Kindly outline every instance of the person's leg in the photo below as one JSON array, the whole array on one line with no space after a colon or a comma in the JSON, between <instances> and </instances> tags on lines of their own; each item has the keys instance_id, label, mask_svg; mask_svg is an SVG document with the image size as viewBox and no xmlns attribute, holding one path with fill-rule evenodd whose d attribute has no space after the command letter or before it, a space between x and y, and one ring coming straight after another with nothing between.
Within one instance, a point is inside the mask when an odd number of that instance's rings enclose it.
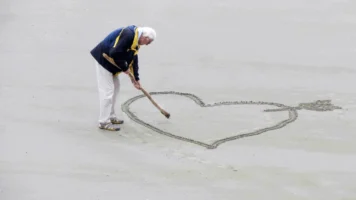
<instances>
[{"instance_id":1,"label":"person's leg","mask_svg":"<svg viewBox=\"0 0 356 200\"><path fill-rule=\"evenodd\" d=\"M113 77L114 87L114 91L113 100L110 116L111 122L114 124L122 124L124 121L117 118L115 111L115 107L117 99L117 97L120 91L120 84L119 75Z\"/></svg>"},{"instance_id":2,"label":"person's leg","mask_svg":"<svg viewBox=\"0 0 356 200\"><path fill-rule=\"evenodd\" d=\"M119 128L114 126L111 122L110 119L110 115L113 103L114 91L114 84L113 75L99 64L99 63L95 62L96 66L97 78L99 94L100 109L99 122L99 128L103 129L112 130L119 130Z\"/></svg>"}]
</instances>

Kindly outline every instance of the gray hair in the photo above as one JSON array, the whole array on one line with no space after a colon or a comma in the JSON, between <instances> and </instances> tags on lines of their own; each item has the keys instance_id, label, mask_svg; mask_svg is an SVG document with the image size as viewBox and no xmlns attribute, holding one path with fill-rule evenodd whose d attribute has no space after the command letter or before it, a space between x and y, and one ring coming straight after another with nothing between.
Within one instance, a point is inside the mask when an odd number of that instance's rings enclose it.
<instances>
[{"instance_id":1,"label":"gray hair","mask_svg":"<svg viewBox=\"0 0 356 200\"><path fill-rule=\"evenodd\" d=\"M152 41L156 39L156 33L154 29L150 27L141 27L142 32L142 36L147 37L152 40Z\"/></svg>"}]
</instances>

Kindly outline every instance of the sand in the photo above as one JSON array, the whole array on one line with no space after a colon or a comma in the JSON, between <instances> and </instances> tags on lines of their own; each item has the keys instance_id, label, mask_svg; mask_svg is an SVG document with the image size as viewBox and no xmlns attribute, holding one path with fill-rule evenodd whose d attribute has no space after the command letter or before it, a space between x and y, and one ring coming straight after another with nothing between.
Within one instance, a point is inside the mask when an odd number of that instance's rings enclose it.
<instances>
[{"instance_id":1,"label":"sand","mask_svg":"<svg viewBox=\"0 0 356 200\"><path fill-rule=\"evenodd\" d=\"M229 199L347 200L356 199L356 127L355 58L356 36L356 3L351 1L326 0L312 1L303 0L203 1L161 1L100 1L68 0L57 1L33 0L1 0L0 8L0 200L60 200L64 199L109 200L119 199L142 200L192 200ZM298 118L284 127L254 136L229 141L211 149L163 135L136 122L121 110L121 105L129 99L142 94L132 86L127 76L121 75L121 89L116 112L126 121L119 132L102 131L97 128L99 104L94 61L88 52L113 29L130 24L154 27L157 32L157 41L140 49L140 76L143 87L150 92L171 91L194 94L208 104L227 101L273 102L293 107L318 100L331 100L331 104L343 108L324 112L303 109L297 110ZM231 136L255 131L288 119L288 111L263 112L272 107L265 105L237 105L202 108L184 96L166 95L153 95L154 99L172 115L168 120L144 97L130 104L130 110L143 121L172 134L208 143Z\"/></svg>"}]
</instances>

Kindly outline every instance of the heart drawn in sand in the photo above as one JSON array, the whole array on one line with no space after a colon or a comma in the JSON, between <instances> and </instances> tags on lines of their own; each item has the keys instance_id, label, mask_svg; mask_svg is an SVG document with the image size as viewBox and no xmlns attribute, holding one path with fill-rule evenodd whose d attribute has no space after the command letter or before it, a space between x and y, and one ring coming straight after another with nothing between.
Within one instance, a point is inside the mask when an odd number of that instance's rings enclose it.
<instances>
[{"instance_id":1,"label":"heart drawn in sand","mask_svg":"<svg viewBox=\"0 0 356 200\"><path fill-rule=\"evenodd\" d=\"M221 144L230 141L236 140L241 138L254 136L273 130L280 129L293 122L298 118L297 110L304 109L312 110L317 111L331 111L335 109L341 109L341 107L336 106L332 105L330 100L317 100L316 102L308 103L303 103L296 107L287 106L279 103L258 101L238 101L218 102L211 104L207 104L203 102L200 98L192 94L188 93L184 93L172 91L166 91L162 92L150 92L150 95L174 95L183 96L192 100L201 107L216 107L220 106L243 105L260 105L275 106L277 109L267 109L263 112L272 112L287 111L289 115L288 119L283 120L276 123L274 125L245 133L223 138L216 140L209 144L196 140L187 137L183 137L163 130L156 127L142 120L132 112L130 110L130 105L137 100L146 96L144 95L139 95L129 99L122 106L122 110L127 114L129 118L137 123L150 129L160 134L180 140L202 146L209 149L213 149L217 148Z\"/></svg>"}]
</instances>

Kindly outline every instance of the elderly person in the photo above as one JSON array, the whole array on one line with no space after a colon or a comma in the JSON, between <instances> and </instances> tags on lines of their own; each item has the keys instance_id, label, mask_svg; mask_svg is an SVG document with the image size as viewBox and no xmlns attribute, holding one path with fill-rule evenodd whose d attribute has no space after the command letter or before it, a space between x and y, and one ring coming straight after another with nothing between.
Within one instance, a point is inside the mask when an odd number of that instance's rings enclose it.
<instances>
[{"instance_id":1,"label":"elderly person","mask_svg":"<svg viewBox=\"0 0 356 200\"><path fill-rule=\"evenodd\" d=\"M107 130L116 131L120 130L119 124L124 124L123 120L117 118L115 111L115 104L120 88L119 74L123 72L129 75L130 71L134 76L135 80L131 82L138 89L140 89L140 84L138 60L138 52L141 45L148 45L155 40L156 36L155 30L149 27L140 27L133 25L125 27L121 27L115 30L105 37L90 53L94 57L95 61L100 102L99 128ZM115 61L119 68L110 63L103 55L104 52Z\"/></svg>"}]
</instances>

